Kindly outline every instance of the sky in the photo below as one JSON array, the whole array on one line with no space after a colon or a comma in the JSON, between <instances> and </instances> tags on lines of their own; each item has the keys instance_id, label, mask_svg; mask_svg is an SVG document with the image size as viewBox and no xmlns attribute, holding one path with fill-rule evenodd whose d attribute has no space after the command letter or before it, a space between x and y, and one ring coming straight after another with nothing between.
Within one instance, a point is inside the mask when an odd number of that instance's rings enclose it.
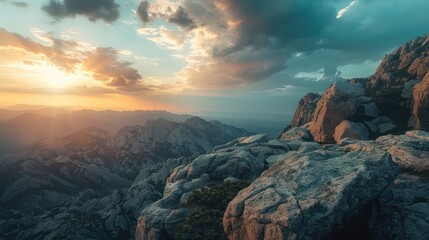
<instances>
[{"instance_id":1,"label":"sky","mask_svg":"<svg viewBox=\"0 0 429 240\"><path fill-rule=\"evenodd\" d=\"M240 117L284 117L292 115L299 99L307 92L322 92L332 81L370 76L375 70L383 56L406 42L429 32L429 1L425 0L340 0L148 0L0 0L0 107L18 104L29 104L78 107L96 109L133 110L140 109L149 110L160 109L182 113L194 113Z\"/></svg>"}]
</instances>

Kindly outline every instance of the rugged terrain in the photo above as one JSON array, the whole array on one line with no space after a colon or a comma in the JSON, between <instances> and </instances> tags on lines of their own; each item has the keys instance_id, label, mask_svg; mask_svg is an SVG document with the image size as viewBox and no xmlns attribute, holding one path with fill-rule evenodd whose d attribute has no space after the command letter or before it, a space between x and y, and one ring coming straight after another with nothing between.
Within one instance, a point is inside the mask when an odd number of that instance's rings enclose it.
<instances>
[{"instance_id":1,"label":"rugged terrain","mask_svg":"<svg viewBox=\"0 0 429 240\"><path fill-rule=\"evenodd\" d=\"M36 142L19 154L3 156L0 161L0 239L126 239L133 238L137 219L143 207L161 197L160 188L171 171L177 166L189 162L191 157L209 151L215 146L249 134L244 130L225 125L214 121L208 122L195 116L181 123L172 122L161 119L150 121L144 126L125 127L119 131L117 135L111 136L107 131L92 127L84 129L64 138L54 138Z\"/></svg>"}]
</instances>

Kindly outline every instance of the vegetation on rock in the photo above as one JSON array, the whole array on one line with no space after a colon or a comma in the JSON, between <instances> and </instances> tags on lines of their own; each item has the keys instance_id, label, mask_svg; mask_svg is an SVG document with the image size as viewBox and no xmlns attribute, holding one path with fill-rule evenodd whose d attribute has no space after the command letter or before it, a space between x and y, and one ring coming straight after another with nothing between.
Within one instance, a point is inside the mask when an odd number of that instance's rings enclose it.
<instances>
[{"instance_id":1,"label":"vegetation on rock","mask_svg":"<svg viewBox=\"0 0 429 240\"><path fill-rule=\"evenodd\" d=\"M205 187L201 189L193 191L185 203L193 211L188 216L185 221L178 229L176 235L176 239L182 239L197 240L201 239L210 240L216 240L227 239L227 238L223 230L222 221L224 213L229 202L237 195L239 191L250 185L250 181L246 180L242 180L232 183L230 182L226 182L222 184L209 187Z\"/></svg>"}]
</instances>

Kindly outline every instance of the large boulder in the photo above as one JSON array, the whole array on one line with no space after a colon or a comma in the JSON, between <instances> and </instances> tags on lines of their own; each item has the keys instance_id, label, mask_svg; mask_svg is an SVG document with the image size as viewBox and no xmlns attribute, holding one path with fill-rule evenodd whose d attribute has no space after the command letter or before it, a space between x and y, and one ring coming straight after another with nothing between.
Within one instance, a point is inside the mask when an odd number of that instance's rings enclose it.
<instances>
[{"instance_id":1,"label":"large boulder","mask_svg":"<svg viewBox=\"0 0 429 240\"><path fill-rule=\"evenodd\" d=\"M326 145L325 150L299 151L287 155L264 173L248 187L240 192L234 200L230 202L224 216L223 222L225 231L229 239L266 239L323 239L333 234L341 225L350 220L382 192L394 179L398 172L398 168L393 162L390 155L377 147L373 141L353 141L349 140L339 145Z\"/></svg>"},{"instance_id":2,"label":"large boulder","mask_svg":"<svg viewBox=\"0 0 429 240\"><path fill-rule=\"evenodd\" d=\"M410 120L410 125L415 129L419 129L429 131L429 72L428 72L422 82L418 83L414 88L413 95L413 103L412 114Z\"/></svg>"},{"instance_id":3,"label":"large boulder","mask_svg":"<svg viewBox=\"0 0 429 240\"><path fill-rule=\"evenodd\" d=\"M363 95L364 93L364 89L360 83L345 81L338 81L332 85L325 91L317 105L311 124L310 129L315 141L327 143L334 142L334 138L333 135L336 127L344 120L357 114L359 106L367 100Z\"/></svg>"},{"instance_id":4,"label":"large boulder","mask_svg":"<svg viewBox=\"0 0 429 240\"><path fill-rule=\"evenodd\" d=\"M367 127L362 123L358 123L346 120L344 120L335 128L334 137L334 138L336 142L340 142L343 138L349 138L366 140L369 139L369 132Z\"/></svg>"},{"instance_id":5,"label":"large boulder","mask_svg":"<svg viewBox=\"0 0 429 240\"><path fill-rule=\"evenodd\" d=\"M319 94L315 93L307 93L299 102L292 121L291 126L292 127L299 127L311 121L317 104L321 97Z\"/></svg>"}]
</instances>

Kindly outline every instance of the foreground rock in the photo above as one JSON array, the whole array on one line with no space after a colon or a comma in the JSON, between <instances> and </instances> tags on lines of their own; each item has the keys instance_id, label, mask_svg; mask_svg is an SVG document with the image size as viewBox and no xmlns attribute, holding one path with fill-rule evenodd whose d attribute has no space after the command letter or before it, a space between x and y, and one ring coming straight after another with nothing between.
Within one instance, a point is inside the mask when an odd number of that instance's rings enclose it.
<instances>
[{"instance_id":1,"label":"foreground rock","mask_svg":"<svg viewBox=\"0 0 429 240\"><path fill-rule=\"evenodd\" d=\"M409 174L401 174L393 182L381 195L378 199L379 204L373 216L371 229L374 233L374 239L411 239L415 240L422 239L426 239L429 235L429 178L427 177Z\"/></svg>"},{"instance_id":2,"label":"foreground rock","mask_svg":"<svg viewBox=\"0 0 429 240\"><path fill-rule=\"evenodd\" d=\"M219 184L232 179L245 179L252 180L257 178L263 170L267 169L270 164L274 164L282 155L293 150L297 150L301 147L305 147L306 143L297 139L289 140L270 140L264 135L256 135L251 137L241 139L224 145L223 148L217 148L213 153L202 155L194 160L190 164L177 167L170 176L164 191L162 199L144 209L137 225L136 236L137 239L159 239L174 238L179 225L184 222L190 211L186 206L186 200L193 191L207 186Z\"/></svg>"},{"instance_id":3,"label":"foreground rock","mask_svg":"<svg viewBox=\"0 0 429 240\"><path fill-rule=\"evenodd\" d=\"M241 191L238 195L229 205L223 220L225 231L230 239L324 239L339 226L353 217L355 213L365 208L396 177L398 171L389 154L382 150L377 148L373 142L366 142L352 141L340 146L332 146L314 151L299 151L286 156L265 172L247 188Z\"/></svg>"},{"instance_id":4,"label":"foreground rock","mask_svg":"<svg viewBox=\"0 0 429 240\"><path fill-rule=\"evenodd\" d=\"M400 136L392 136L392 135L380 137L377 141L383 149L387 150L392 156L394 161L401 167L403 172L408 172L401 174L385 189L377 200L378 204L374 206L370 227L376 239L426 239L429 233L429 179L428 175L429 171L429 133L421 131L412 131Z\"/></svg>"}]
</instances>

